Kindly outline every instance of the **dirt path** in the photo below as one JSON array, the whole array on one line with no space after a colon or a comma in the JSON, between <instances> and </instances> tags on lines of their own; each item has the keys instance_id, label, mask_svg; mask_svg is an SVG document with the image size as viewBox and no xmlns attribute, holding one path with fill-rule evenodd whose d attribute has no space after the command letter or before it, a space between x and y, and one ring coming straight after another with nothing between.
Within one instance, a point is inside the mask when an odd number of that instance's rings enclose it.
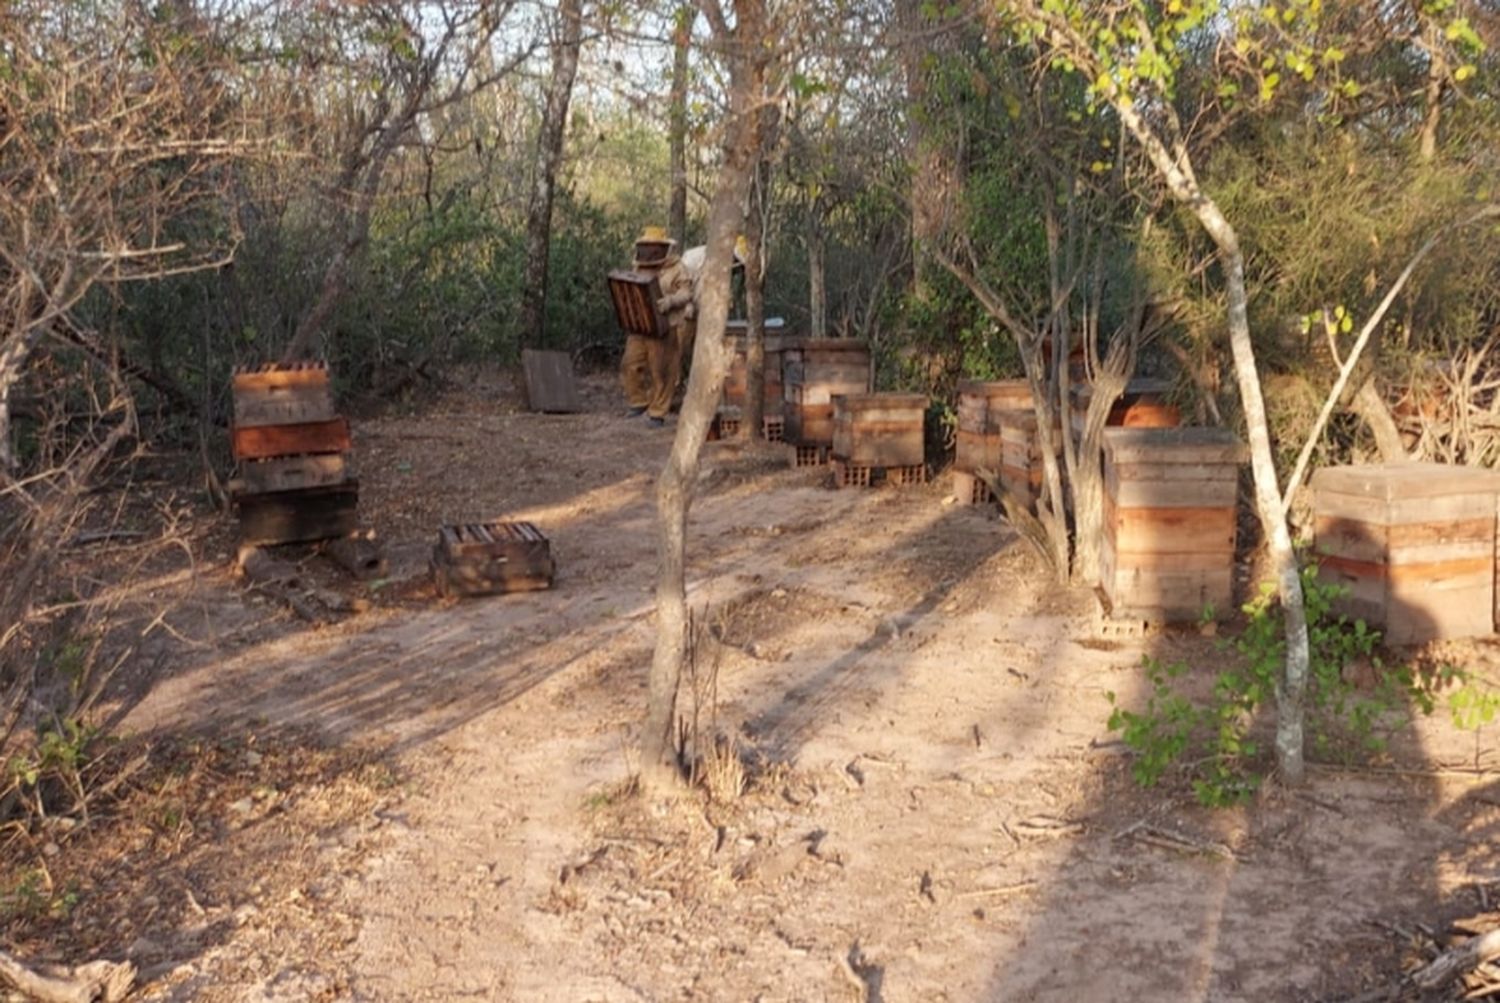
<instances>
[{"instance_id":1,"label":"dirt path","mask_svg":"<svg viewBox=\"0 0 1500 1003\"><path fill-rule=\"evenodd\" d=\"M714 445L691 529L690 595L718 632L702 661L718 665L716 722L751 765L746 793L707 804L697 798L652 814L625 791L652 638L650 590L655 564L650 490L667 438L609 413L609 387L592 384L590 415L538 418L468 399L441 415L366 423L358 428L367 504L406 575L419 569L430 528L443 519L511 516L532 519L553 538L561 575L555 591L457 604L399 603L328 629L198 652L129 712L131 729L284 730L376 752L401 781L356 822L311 831L304 849L323 876L313 909L248 919L214 954L162 973L153 998L593 1001L638 1000L1278 1000L1334 998L1390 958L1393 935L1371 922L1420 913L1494 871L1500 812L1493 783L1319 772L1305 798L1269 797L1239 812L1202 813L1179 792L1138 792L1105 728L1107 691L1138 697L1142 653L1213 663L1213 645L1193 632L1099 642L1085 598L1056 589L1002 521L946 502L942 488L835 492L778 461ZM1474 751L1439 725L1410 737L1409 754L1435 761Z\"/></svg>"}]
</instances>

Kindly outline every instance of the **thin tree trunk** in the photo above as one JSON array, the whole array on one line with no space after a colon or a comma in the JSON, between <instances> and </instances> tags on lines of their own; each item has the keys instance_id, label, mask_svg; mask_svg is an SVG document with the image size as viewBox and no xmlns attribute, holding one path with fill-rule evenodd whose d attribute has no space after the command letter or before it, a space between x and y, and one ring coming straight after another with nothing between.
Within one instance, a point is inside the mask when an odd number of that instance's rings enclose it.
<instances>
[{"instance_id":1,"label":"thin tree trunk","mask_svg":"<svg viewBox=\"0 0 1500 1003\"><path fill-rule=\"evenodd\" d=\"M1372 373L1360 386L1353 399L1352 410L1362 418L1374 438L1383 463L1408 462L1411 458L1407 452L1398 427L1385 401L1379 392L1375 378Z\"/></svg>"},{"instance_id":2,"label":"thin tree trunk","mask_svg":"<svg viewBox=\"0 0 1500 1003\"><path fill-rule=\"evenodd\" d=\"M528 206L525 272L522 285L519 324L521 343L532 346L545 344L546 316L552 212L558 171L562 160L567 118L581 47L582 0L561 0L552 56L552 72L545 109L539 132L535 176Z\"/></svg>"},{"instance_id":3,"label":"thin tree trunk","mask_svg":"<svg viewBox=\"0 0 1500 1003\"><path fill-rule=\"evenodd\" d=\"M730 355L724 336L731 294L730 275L735 239L745 214L745 204L767 118L774 114L774 104L764 100L770 63L777 50L769 44L764 0L735 0L735 27L731 33L715 3L708 10L720 14L714 26L716 35L731 45L730 121L726 130L723 161L709 213L706 254L698 297L698 326L691 372L671 451L657 485L659 573L657 591L657 639L648 679L648 696L642 743L641 780L646 793L659 796L680 787L682 777L676 745L677 700L686 649L688 622L685 588L687 522L697 478L701 450L720 397Z\"/></svg>"},{"instance_id":4,"label":"thin tree trunk","mask_svg":"<svg viewBox=\"0 0 1500 1003\"><path fill-rule=\"evenodd\" d=\"M752 187L749 212L746 222L745 301L747 324L746 365L746 399L740 435L749 441L764 438L765 327L764 292L765 260L765 210L769 195L769 163L763 159L758 162Z\"/></svg>"},{"instance_id":5,"label":"thin tree trunk","mask_svg":"<svg viewBox=\"0 0 1500 1003\"><path fill-rule=\"evenodd\" d=\"M1424 39L1421 46L1429 56L1428 81L1424 90L1424 97L1426 108L1419 139L1419 157L1422 162L1431 162L1436 156L1443 98L1448 72L1442 48L1442 39L1435 21L1429 20L1424 33Z\"/></svg>"},{"instance_id":6,"label":"thin tree trunk","mask_svg":"<svg viewBox=\"0 0 1500 1003\"><path fill-rule=\"evenodd\" d=\"M694 6L687 4L677 10L673 36L673 63L669 97L669 165L670 171L669 234L682 245L686 240L687 202L688 182L686 162L687 98L690 66L689 61L691 35L697 12Z\"/></svg>"},{"instance_id":7,"label":"thin tree trunk","mask_svg":"<svg viewBox=\"0 0 1500 1003\"><path fill-rule=\"evenodd\" d=\"M826 337L826 250L822 217L823 206L821 199L816 199L811 203L808 223L807 242L809 277L809 337L817 339Z\"/></svg>"},{"instance_id":8,"label":"thin tree trunk","mask_svg":"<svg viewBox=\"0 0 1500 1003\"><path fill-rule=\"evenodd\" d=\"M1243 256L1236 233L1215 202L1200 189L1184 152L1175 156L1144 121L1128 96L1114 95L1113 104L1126 127L1139 142L1166 183L1172 196L1192 211L1218 248L1228 299L1228 333L1249 444L1257 510L1267 544L1281 603L1286 646L1284 672L1277 685L1277 726L1275 743L1278 769L1287 784L1300 784L1304 778L1304 698L1309 668L1309 637L1301 578L1278 484L1267 419L1248 318L1248 303Z\"/></svg>"}]
</instances>

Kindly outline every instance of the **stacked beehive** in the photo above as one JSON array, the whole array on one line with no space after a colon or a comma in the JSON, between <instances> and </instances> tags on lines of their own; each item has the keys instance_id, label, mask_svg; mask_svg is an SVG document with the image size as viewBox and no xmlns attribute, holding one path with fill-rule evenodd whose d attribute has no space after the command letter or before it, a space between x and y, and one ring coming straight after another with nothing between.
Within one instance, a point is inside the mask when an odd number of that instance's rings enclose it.
<instances>
[{"instance_id":1,"label":"stacked beehive","mask_svg":"<svg viewBox=\"0 0 1500 1003\"><path fill-rule=\"evenodd\" d=\"M766 440L775 442L784 440L784 392L782 378L784 350L793 341L783 334L784 324L780 318L771 318L766 321L762 394L764 431ZM748 382L747 352L748 340L745 320L728 322L726 340L733 353L725 380L721 402L715 424L716 436L727 438L736 434L747 402Z\"/></svg>"},{"instance_id":2,"label":"stacked beehive","mask_svg":"<svg viewBox=\"0 0 1500 1003\"><path fill-rule=\"evenodd\" d=\"M995 413L994 419L999 431L1001 454L999 477L1002 488L1021 504L1034 511L1042 490L1044 475L1043 453L1038 434L1038 423L1034 408L1028 407L1024 409L1002 410ZM1057 451L1059 468L1062 469L1062 427L1060 423L1054 425L1052 432L1054 450Z\"/></svg>"},{"instance_id":3,"label":"stacked beehive","mask_svg":"<svg viewBox=\"0 0 1500 1003\"><path fill-rule=\"evenodd\" d=\"M1383 629L1386 641L1399 644L1491 634L1496 624L1496 499L1500 492L1500 474L1487 469L1426 463L1324 468L1313 475L1315 539L1321 578L1350 590L1339 604L1342 611Z\"/></svg>"},{"instance_id":4,"label":"stacked beehive","mask_svg":"<svg viewBox=\"0 0 1500 1003\"><path fill-rule=\"evenodd\" d=\"M552 587L555 569L548 539L530 522L491 522L442 527L432 555L431 565L437 590L442 595L476 596L545 589Z\"/></svg>"},{"instance_id":5,"label":"stacked beehive","mask_svg":"<svg viewBox=\"0 0 1500 1003\"><path fill-rule=\"evenodd\" d=\"M269 544L301 542L347 536L357 529L358 482L348 472L346 455L351 447L349 423L334 410L326 362L313 361L236 369L231 381L234 410L231 448L239 465L239 476L231 482L231 495L238 511L242 543Z\"/></svg>"},{"instance_id":6,"label":"stacked beehive","mask_svg":"<svg viewBox=\"0 0 1500 1003\"><path fill-rule=\"evenodd\" d=\"M867 344L851 339L801 339L784 345L782 375L785 400L785 438L797 447L797 463L801 465L821 463L826 459L833 440L833 396L868 393L872 385L871 355Z\"/></svg>"},{"instance_id":7,"label":"stacked beehive","mask_svg":"<svg viewBox=\"0 0 1500 1003\"><path fill-rule=\"evenodd\" d=\"M1106 427L1145 428L1168 428L1180 425L1180 412L1176 406L1168 402L1167 397L1173 387L1170 381L1147 378L1139 378L1130 381L1121 397L1114 404L1106 421ZM1071 426L1075 440L1083 434L1085 418L1092 395L1092 386L1086 383L1073 386L1071 390Z\"/></svg>"},{"instance_id":8,"label":"stacked beehive","mask_svg":"<svg viewBox=\"0 0 1500 1003\"><path fill-rule=\"evenodd\" d=\"M1101 559L1101 583L1116 617L1134 617L1156 622L1194 621L1210 606L1219 615L1232 606L1238 472L1247 451L1228 430L1213 428L1179 428L1175 429L1107 429L1104 436L1104 538Z\"/></svg>"},{"instance_id":9,"label":"stacked beehive","mask_svg":"<svg viewBox=\"0 0 1500 1003\"><path fill-rule=\"evenodd\" d=\"M953 482L954 494L960 504L980 504L989 500L992 492L975 474L981 469L999 477L1003 463L1003 445L1000 421L1002 411L1029 410L1033 407L1029 386L1025 380L986 381L963 380L958 385L957 424Z\"/></svg>"},{"instance_id":10,"label":"stacked beehive","mask_svg":"<svg viewBox=\"0 0 1500 1003\"><path fill-rule=\"evenodd\" d=\"M924 418L928 400L923 394L869 393L833 396L832 462L835 485L840 486L869 486L882 480L899 485L925 482Z\"/></svg>"}]
</instances>

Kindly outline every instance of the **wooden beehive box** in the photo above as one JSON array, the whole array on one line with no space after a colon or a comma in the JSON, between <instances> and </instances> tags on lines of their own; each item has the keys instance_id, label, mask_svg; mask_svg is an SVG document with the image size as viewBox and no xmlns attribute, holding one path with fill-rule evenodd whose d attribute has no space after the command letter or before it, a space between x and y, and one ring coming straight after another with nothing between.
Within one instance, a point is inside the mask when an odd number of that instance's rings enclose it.
<instances>
[{"instance_id":1,"label":"wooden beehive box","mask_svg":"<svg viewBox=\"0 0 1500 1003\"><path fill-rule=\"evenodd\" d=\"M274 363L237 369L232 376L233 421L230 444L240 470L229 486L238 513L241 542L249 544L272 544L311 541L350 535L357 527L358 482L349 473L345 453L352 447L348 422L334 411L328 368L322 360L286 364Z\"/></svg>"},{"instance_id":2,"label":"wooden beehive box","mask_svg":"<svg viewBox=\"0 0 1500 1003\"><path fill-rule=\"evenodd\" d=\"M667 320L655 306L661 298L660 284L656 274L626 270L616 270L608 273L608 285L618 325L625 333L655 338L665 337L667 331Z\"/></svg>"},{"instance_id":3,"label":"wooden beehive box","mask_svg":"<svg viewBox=\"0 0 1500 1003\"><path fill-rule=\"evenodd\" d=\"M1017 410L1031 411L1033 404L1029 386L1026 380L981 381L963 380L958 385L955 469L965 473L984 469L997 474L1002 466L1002 441L999 420L1002 412Z\"/></svg>"},{"instance_id":4,"label":"wooden beehive box","mask_svg":"<svg viewBox=\"0 0 1500 1003\"><path fill-rule=\"evenodd\" d=\"M891 393L848 394L833 397L834 417L832 455L852 466L889 468L918 466L924 463L924 420L928 399L924 395Z\"/></svg>"},{"instance_id":5,"label":"wooden beehive box","mask_svg":"<svg viewBox=\"0 0 1500 1003\"><path fill-rule=\"evenodd\" d=\"M443 526L431 556L435 584L440 594L474 596L546 589L552 587L555 569L548 539L530 522L497 522Z\"/></svg>"},{"instance_id":6,"label":"wooden beehive box","mask_svg":"<svg viewBox=\"0 0 1500 1003\"><path fill-rule=\"evenodd\" d=\"M1044 475L1043 456L1037 434L1038 421L1033 409L999 411L995 419L998 426L1001 443L1001 458L999 476L1001 486L1021 503L1034 510L1041 494ZM1053 428L1054 447L1061 451L1062 427L1058 425ZM1059 452L1059 465L1063 461Z\"/></svg>"},{"instance_id":7,"label":"wooden beehive box","mask_svg":"<svg viewBox=\"0 0 1500 1003\"><path fill-rule=\"evenodd\" d=\"M1500 492L1500 473L1486 469L1428 463L1323 468L1313 475L1315 551L1323 580L1347 587L1350 593L1339 603L1342 611L1383 629L1387 642L1398 644L1491 634L1496 625L1496 499Z\"/></svg>"},{"instance_id":8,"label":"wooden beehive box","mask_svg":"<svg viewBox=\"0 0 1500 1003\"><path fill-rule=\"evenodd\" d=\"M782 382L785 396L785 433L787 441L804 446L831 446L833 433L833 397L839 395L864 394L872 388L871 356L868 346L854 339L801 339L784 345Z\"/></svg>"},{"instance_id":9,"label":"wooden beehive box","mask_svg":"<svg viewBox=\"0 0 1500 1003\"><path fill-rule=\"evenodd\" d=\"M1195 621L1211 606L1216 616L1232 608L1238 471L1247 454L1244 446L1228 430L1215 428L1114 429L1104 431L1104 502L1101 583L1116 617L1133 616L1156 622Z\"/></svg>"},{"instance_id":10,"label":"wooden beehive box","mask_svg":"<svg viewBox=\"0 0 1500 1003\"><path fill-rule=\"evenodd\" d=\"M1179 409L1166 400L1173 386L1170 381L1150 378L1139 378L1130 381L1121 397L1114 404L1106 421L1106 427L1145 428L1169 428L1179 426L1181 422ZM1071 388L1071 428L1075 437L1082 437L1085 418L1092 395L1092 385L1080 384Z\"/></svg>"},{"instance_id":11,"label":"wooden beehive box","mask_svg":"<svg viewBox=\"0 0 1500 1003\"><path fill-rule=\"evenodd\" d=\"M791 340L783 335L784 325L779 317L766 320L762 398L764 416L771 417L783 415L784 390L782 379L784 350ZM747 403L746 395L748 383L746 321L731 321L727 326L726 340L733 353L723 389L722 404L732 414L737 414Z\"/></svg>"}]
</instances>

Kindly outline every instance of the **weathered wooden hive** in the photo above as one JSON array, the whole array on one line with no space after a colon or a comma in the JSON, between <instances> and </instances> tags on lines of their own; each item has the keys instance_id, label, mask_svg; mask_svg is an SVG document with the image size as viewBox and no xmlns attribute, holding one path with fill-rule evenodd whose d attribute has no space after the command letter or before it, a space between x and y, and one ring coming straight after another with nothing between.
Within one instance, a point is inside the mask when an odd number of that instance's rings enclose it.
<instances>
[{"instance_id":1,"label":"weathered wooden hive","mask_svg":"<svg viewBox=\"0 0 1500 1003\"><path fill-rule=\"evenodd\" d=\"M783 349L783 371L785 434L787 440L799 446L831 447L833 438L833 397L839 395L864 394L872 388L871 354L867 344L853 339L802 339L787 343Z\"/></svg>"},{"instance_id":2,"label":"weathered wooden hive","mask_svg":"<svg viewBox=\"0 0 1500 1003\"><path fill-rule=\"evenodd\" d=\"M435 585L441 595L477 596L544 589L552 587L555 569L548 539L530 522L497 522L443 526L434 547L431 562Z\"/></svg>"},{"instance_id":3,"label":"weathered wooden hive","mask_svg":"<svg viewBox=\"0 0 1500 1003\"><path fill-rule=\"evenodd\" d=\"M1029 384L1024 380L980 381L963 379L958 385L956 444L954 466L954 492L959 504L976 504L989 500L991 491L973 475L983 469L998 477L1002 467L1003 449L1000 422L1001 412L1017 410L1029 411L1033 406Z\"/></svg>"},{"instance_id":4,"label":"weathered wooden hive","mask_svg":"<svg viewBox=\"0 0 1500 1003\"><path fill-rule=\"evenodd\" d=\"M1137 617L1154 622L1196 621L1209 606L1217 616L1232 608L1238 472L1247 454L1244 446L1228 430L1215 428L1116 429L1104 431L1104 499L1101 583L1115 617Z\"/></svg>"},{"instance_id":5,"label":"weathered wooden hive","mask_svg":"<svg viewBox=\"0 0 1500 1003\"><path fill-rule=\"evenodd\" d=\"M854 485L868 486L883 480L898 484L916 484L924 481L927 468L922 430L927 410L927 398L920 394L835 394L833 400L833 456L834 478L839 487Z\"/></svg>"},{"instance_id":6,"label":"weathered wooden hive","mask_svg":"<svg viewBox=\"0 0 1500 1003\"><path fill-rule=\"evenodd\" d=\"M234 420L231 435L233 457L239 462L239 474L230 484L230 493L238 512L241 541L248 544L272 544L309 541L347 536L357 529L358 481L348 474L346 455L352 445L348 422L335 412L326 362L310 361L284 365L276 363L236 369L232 378Z\"/></svg>"},{"instance_id":7,"label":"weathered wooden hive","mask_svg":"<svg viewBox=\"0 0 1500 1003\"><path fill-rule=\"evenodd\" d=\"M1106 421L1106 427L1145 428L1167 428L1180 426L1181 421L1179 409L1166 399L1172 388L1171 381L1149 378L1138 378L1130 381L1121 397L1114 404ZM1093 390L1090 384L1076 384L1071 389L1071 427L1075 438L1082 435L1085 418Z\"/></svg>"},{"instance_id":8,"label":"weathered wooden hive","mask_svg":"<svg viewBox=\"0 0 1500 1003\"><path fill-rule=\"evenodd\" d=\"M720 403L709 438L728 438L737 434L747 402L748 384L747 356L748 352L747 321L731 319L726 326L726 343L731 351L730 367L726 375ZM782 441L784 437L784 415L783 358L786 347L796 340L784 334L785 326L782 318L767 318L764 342L764 363L762 388L763 434L768 441Z\"/></svg>"},{"instance_id":9,"label":"weathered wooden hive","mask_svg":"<svg viewBox=\"0 0 1500 1003\"><path fill-rule=\"evenodd\" d=\"M1001 443L1000 483L1003 488L1025 506L1034 510L1038 499L1041 495L1044 476L1043 455L1037 433L1038 423L1034 410L1029 407L1025 409L1005 410L996 413L995 421L998 426ZM1059 450L1058 462L1061 471L1062 428L1060 424L1053 427L1054 448Z\"/></svg>"},{"instance_id":10,"label":"weathered wooden hive","mask_svg":"<svg viewBox=\"0 0 1500 1003\"><path fill-rule=\"evenodd\" d=\"M1323 468L1313 475L1315 551L1323 580L1347 587L1349 593L1339 604L1342 611L1383 629L1386 641L1401 645L1435 639L1489 635L1496 625L1496 499L1500 492L1500 473L1486 469L1429 463L1412 463Z\"/></svg>"}]
</instances>

